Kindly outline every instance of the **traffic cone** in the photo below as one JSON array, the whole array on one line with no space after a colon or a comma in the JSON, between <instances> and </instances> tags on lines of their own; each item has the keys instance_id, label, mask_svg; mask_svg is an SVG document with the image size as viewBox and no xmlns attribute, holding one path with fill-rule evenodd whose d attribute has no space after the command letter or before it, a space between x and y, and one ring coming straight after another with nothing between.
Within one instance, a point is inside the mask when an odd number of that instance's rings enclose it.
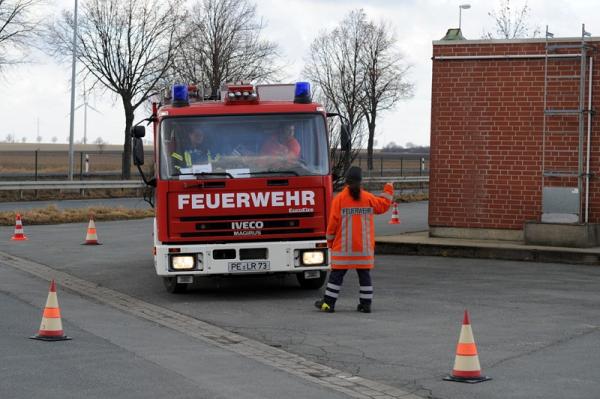
<instances>
[{"instance_id":1,"label":"traffic cone","mask_svg":"<svg viewBox=\"0 0 600 399\"><path fill-rule=\"evenodd\" d=\"M87 230L85 241L82 245L101 245L98 240L97 233L94 220L93 221L93 217L90 217L90 218Z\"/></svg>"},{"instance_id":2,"label":"traffic cone","mask_svg":"<svg viewBox=\"0 0 600 399\"><path fill-rule=\"evenodd\" d=\"M401 223L399 217L398 206L396 202L394 202L393 207L392 215L390 221L389 220L388 224L399 224Z\"/></svg>"},{"instance_id":3,"label":"traffic cone","mask_svg":"<svg viewBox=\"0 0 600 399\"><path fill-rule=\"evenodd\" d=\"M20 214L16 213L16 221L14 233L11 239L12 240L19 241L28 240L27 236L24 233L22 222Z\"/></svg>"},{"instance_id":4,"label":"traffic cone","mask_svg":"<svg viewBox=\"0 0 600 399\"><path fill-rule=\"evenodd\" d=\"M476 383L486 381L492 378L481 375L481 369L478 357L477 350L472 331L467 310L465 310L463 322L457 347L455 361L452 374L443 379L449 381L472 383Z\"/></svg>"},{"instance_id":5,"label":"traffic cone","mask_svg":"<svg viewBox=\"0 0 600 399\"><path fill-rule=\"evenodd\" d=\"M53 279L51 283L48 296L41 323L40 328L37 335L30 337L32 339L47 341L51 341L70 340L71 338L64 335L56 291L56 285Z\"/></svg>"}]
</instances>

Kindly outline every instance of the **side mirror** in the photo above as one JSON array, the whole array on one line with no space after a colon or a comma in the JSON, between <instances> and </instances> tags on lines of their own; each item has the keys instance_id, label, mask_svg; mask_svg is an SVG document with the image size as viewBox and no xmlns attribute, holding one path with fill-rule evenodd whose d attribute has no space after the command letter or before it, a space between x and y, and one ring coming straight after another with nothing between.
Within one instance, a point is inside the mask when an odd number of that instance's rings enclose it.
<instances>
[{"instance_id":1,"label":"side mirror","mask_svg":"<svg viewBox=\"0 0 600 399\"><path fill-rule=\"evenodd\" d=\"M351 140L349 128L347 124L342 124L340 130L341 151L350 152L351 150Z\"/></svg>"},{"instance_id":2,"label":"side mirror","mask_svg":"<svg viewBox=\"0 0 600 399\"><path fill-rule=\"evenodd\" d=\"M139 166L144 164L144 152L143 143L140 137L134 136L133 139L133 145L132 152L134 165ZM141 127L143 132L144 128L145 127ZM140 127L139 125L135 128Z\"/></svg>"},{"instance_id":3,"label":"side mirror","mask_svg":"<svg viewBox=\"0 0 600 399\"><path fill-rule=\"evenodd\" d=\"M132 137L137 138L141 138L145 137L145 127L143 126L137 125L131 128L131 133Z\"/></svg>"}]
</instances>

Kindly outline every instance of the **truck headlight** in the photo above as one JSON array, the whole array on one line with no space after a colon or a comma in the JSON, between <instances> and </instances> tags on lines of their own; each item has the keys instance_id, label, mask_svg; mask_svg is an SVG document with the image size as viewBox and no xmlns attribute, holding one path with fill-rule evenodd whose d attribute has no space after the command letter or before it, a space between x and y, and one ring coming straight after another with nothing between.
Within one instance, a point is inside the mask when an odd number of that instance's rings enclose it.
<instances>
[{"instance_id":1,"label":"truck headlight","mask_svg":"<svg viewBox=\"0 0 600 399\"><path fill-rule=\"evenodd\" d=\"M195 268L195 262L196 264L195 256L191 255L178 255L171 257L171 268L174 270L190 270Z\"/></svg>"},{"instance_id":2,"label":"truck headlight","mask_svg":"<svg viewBox=\"0 0 600 399\"><path fill-rule=\"evenodd\" d=\"M324 251L320 250L316 250L314 251L306 251L302 252L302 264L307 266L312 265L321 265L325 263L325 255Z\"/></svg>"}]
</instances>

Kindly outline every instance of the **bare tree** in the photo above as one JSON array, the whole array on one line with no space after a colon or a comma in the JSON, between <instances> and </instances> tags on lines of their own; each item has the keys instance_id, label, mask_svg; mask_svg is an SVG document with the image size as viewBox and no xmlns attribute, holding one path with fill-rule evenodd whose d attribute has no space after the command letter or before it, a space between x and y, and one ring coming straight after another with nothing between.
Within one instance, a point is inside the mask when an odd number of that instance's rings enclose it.
<instances>
[{"instance_id":1,"label":"bare tree","mask_svg":"<svg viewBox=\"0 0 600 399\"><path fill-rule=\"evenodd\" d=\"M537 37L540 33L540 28L537 26L533 28L533 31L530 35L529 19L531 14L531 10L526 1L522 7L511 8L510 0L500 0L498 10L493 10L487 14L494 20L494 32L485 32L482 38L489 39L511 39L533 37Z\"/></svg>"},{"instance_id":2,"label":"bare tree","mask_svg":"<svg viewBox=\"0 0 600 399\"><path fill-rule=\"evenodd\" d=\"M335 178L334 185L337 190L344 182L344 173L347 169L358 156L364 140L364 131L363 124L360 120L354 127L354 134L350 135L349 151L345 150L342 145L342 141L340 125L340 119L336 117L332 117L329 121L328 126L328 133L330 148L330 161L332 174ZM314 96L316 101L320 103L327 109L336 109L335 105L330 105L330 101L317 89Z\"/></svg>"},{"instance_id":3,"label":"bare tree","mask_svg":"<svg viewBox=\"0 0 600 399\"><path fill-rule=\"evenodd\" d=\"M323 31L311 44L309 57L304 68L303 74L309 79L315 83L320 94L325 99L324 103L336 112L346 118L349 125L352 145L349 152L344 150L342 159L337 158L336 143L332 141L332 158L334 162L332 166L333 173L341 177L350 165L358 150L355 146L361 143L364 133L362 121L365 112L361 105L364 94L364 65L361 60L361 54L363 50L364 40L362 33L362 26L364 19L364 11L352 11L340 24L337 28L328 33Z\"/></svg>"},{"instance_id":4,"label":"bare tree","mask_svg":"<svg viewBox=\"0 0 600 399\"><path fill-rule=\"evenodd\" d=\"M107 144L107 142L100 136L96 138L93 143L94 144L98 147L99 152L103 152Z\"/></svg>"},{"instance_id":5,"label":"bare tree","mask_svg":"<svg viewBox=\"0 0 600 399\"><path fill-rule=\"evenodd\" d=\"M198 0L193 6L185 39L180 56L176 57L175 75L184 81L200 83L204 87L210 88L211 96L216 97L223 83L237 81L265 81L276 76L278 71L276 64L278 57L278 47L275 43L262 39L261 35L265 25L256 15L256 6L247 0Z\"/></svg>"},{"instance_id":6,"label":"bare tree","mask_svg":"<svg viewBox=\"0 0 600 399\"><path fill-rule=\"evenodd\" d=\"M131 160L131 148L130 129L133 123L135 110L152 94L157 83L172 65L174 54L179 45L178 27L182 18L181 0L172 0L168 2L160 0L88 0L83 6L79 17L77 42L78 46L77 58L85 67L82 79L90 79L94 82L92 87L99 85L120 97L125 112L124 148L122 162L122 176L125 180L130 177ZM57 55L66 56L72 54L71 43L73 21L72 14L67 12L51 27L52 47Z\"/></svg>"},{"instance_id":7,"label":"bare tree","mask_svg":"<svg viewBox=\"0 0 600 399\"><path fill-rule=\"evenodd\" d=\"M414 84L407 81L406 75L409 67L405 64L402 54L395 48L396 39L389 25L385 23L377 25L373 23L363 23L364 31L364 45L362 59L364 66L364 87L365 93L361 103L367 124L368 133L367 150L367 162L369 171L373 169L373 150L377 116L383 111L392 109L399 100L412 97Z\"/></svg>"},{"instance_id":8,"label":"bare tree","mask_svg":"<svg viewBox=\"0 0 600 399\"><path fill-rule=\"evenodd\" d=\"M20 62L23 56L23 50L28 46L38 22L32 19L31 12L38 2L38 0L0 0L0 71L4 66Z\"/></svg>"},{"instance_id":9,"label":"bare tree","mask_svg":"<svg viewBox=\"0 0 600 399\"><path fill-rule=\"evenodd\" d=\"M378 25L368 21L365 12L361 9L350 12L337 28L330 33L322 34L312 43L310 57L304 70L305 75L316 83L324 96L337 112L347 117L352 128L353 143L361 144L365 133L364 122L366 119L368 159L368 168L373 169L372 155L375 138L377 117L380 112L391 109L401 99L412 95L412 84L406 81L406 72L408 68L404 63L402 55L395 49L396 40L388 24L382 23ZM343 165L343 170L350 166L348 154ZM358 140L354 140L354 136L358 136Z\"/></svg>"}]
</instances>

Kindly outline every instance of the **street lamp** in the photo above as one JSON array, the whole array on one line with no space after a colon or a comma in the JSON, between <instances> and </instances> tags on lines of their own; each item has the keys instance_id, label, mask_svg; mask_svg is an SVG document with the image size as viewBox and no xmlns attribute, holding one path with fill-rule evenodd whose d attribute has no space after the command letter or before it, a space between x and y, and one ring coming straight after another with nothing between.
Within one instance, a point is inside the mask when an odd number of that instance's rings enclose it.
<instances>
[{"instance_id":1,"label":"street lamp","mask_svg":"<svg viewBox=\"0 0 600 399\"><path fill-rule=\"evenodd\" d=\"M463 5L459 5L459 31L461 28L461 18L462 10L464 9L466 9L464 10L472 8L470 4L461 4Z\"/></svg>"},{"instance_id":2,"label":"street lamp","mask_svg":"<svg viewBox=\"0 0 600 399\"><path fill-rule=\"evenodd\" d=\"M74 158L73 144L74 136L74 122L75 100L75 89L76 69L77 47L77 16L78 0L75 0L74 5L73 35L72 56L71 92L70 122L69 138L68 167L68 180L73 180Z\"/></svg>"}]
</instances>

